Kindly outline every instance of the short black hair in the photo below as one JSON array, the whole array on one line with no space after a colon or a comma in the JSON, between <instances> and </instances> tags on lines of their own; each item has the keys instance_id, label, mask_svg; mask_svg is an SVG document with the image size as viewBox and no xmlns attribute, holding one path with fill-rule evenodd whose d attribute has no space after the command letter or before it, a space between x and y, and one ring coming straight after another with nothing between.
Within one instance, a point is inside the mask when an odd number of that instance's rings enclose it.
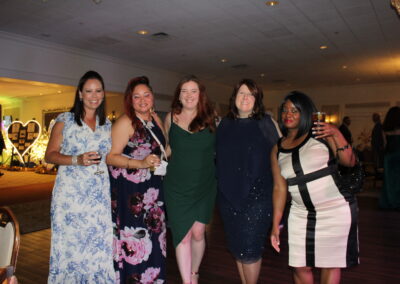
<instances>
[{"instance_id":1,"label":"short black hair","mask_svg":"<svg viewBox=\"0 0 400 284\"><path fill-rule=\"evenodd\" d=\"M101 84L104 92L104 96L102 101L98 108L96 109L96 113L99 117L99 125L104 125L106 120L105 107L105 98L106 100L104 82L102 76L98 72L94 71L87 71L80 79L77 87L73 106L70 111L70 112L74 114L74 119L76 123L80 126L82 126L82 121L85 115L85 111L84 109L83 102L80 98L80 93L83 89L83 87L88 80L93 79L97 79Z\"/></svg>"},{"instance_id":2,"label":"short black hair","mask_svg":"<svg viewBox=\"0 0 400 284\"><path fill-rule=\"evenodd\" d=\"M280 106L279 110L278 119L278 123L281 130L283 136L287 136L288 130L284 125L282 121L282 113L284 104L288 101L291 101L296 108L300 114L300 121L297 134L295 138L299 138L306 133L309 133L313 126L312 117L312 113L318 111L311 99L305 94L301 92L297 91L291 91L284 99L284 100Z\"/></svg>"},{"instance_id":3,"label":"short black hair","mask_svg":"<svg viewBox=\"0 0 400 284\"><path fill-rule=\"evenodd\" d=\"M382 127L384 131L392 131L398 129L400 129L400 107L398 106L392 106L388 111L385 117Z\"/></svg>"},{"instance_id":4,"label":"short black hair","mask_svg":"<svg viewBox=\"0 0 400 284\"><path fill-rule=\"evenodd\" d=\"M254 80L250 79L243 79L237 84L236 84L232 92L229 103L229 111L227 115L228 119L234 119L238 118L239 114L236 105L236 99L238 91L242 85L247 86L255 100L254 104L253 111L251 118L258 120L262 119L265 115L265 108L263 102L263 93L262 88L259 87Z\"/></svg>"}]
</instances>

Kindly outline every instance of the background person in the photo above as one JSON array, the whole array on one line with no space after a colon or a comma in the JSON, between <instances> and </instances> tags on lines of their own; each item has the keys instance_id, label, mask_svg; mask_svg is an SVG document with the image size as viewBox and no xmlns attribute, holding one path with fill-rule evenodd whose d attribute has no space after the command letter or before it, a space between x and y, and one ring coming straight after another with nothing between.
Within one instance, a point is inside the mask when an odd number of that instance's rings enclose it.
<instances>
[{"instance_id":1,"label":"background person","mask_svg":"<svg viewBox=\"0 0 400 284\"><path fill-rule=\"evenodd\" d=\"M386 142L384 160L384 181L379 202L380 208L387 209L400 209L400 179L399 175L400 171L400 107L396 106L390 108L386 115L383 125L383 129L386 137Z\"/></svg>"},{"instance_id":2,"label":"background person","mask_svg":"<svg viewBox=\"0 0 400 284\"><path fill-rule=\"evenodd\" d=\"M198 283L198 271L205 249L205 224L209 223L212 216L216 194L215 163L215 113L208 100L204 85L194 76L187 76L180 81L175 91L171 113L167 114L165 121L165 129L169 136L169 142L172 152L164 182L168 217L168 223L172 231L173 243L175 247L178 266L183 282L194 284Z\"/></svg>"},{"instance_id":3,"label":"background person","mask_svg":"<svg viewBox=\"0 0 400 284\"><path fill-rule=\"evenodd\" d=\"M263 102L263 93L253 80L243 78L234 88L230 99L228 115L219 124L217 132L217 153L218 203L224 226L228 247L235 259L242 283L246 284L257 283L266 239L270 228L272 216L272 177L270 161L270 154L279 137L276 126L270 116L265 114ZM262 122L265 134L261 128Z\"/></svg>"},{"instance_id":4,"label":"background person","mask_svg":"<svg viewBox=\"0 0 400 284\"><path fill-rule=\"evenodd\" d=\"M351 124L351 120L349 116L345 116L342 121L342 123L339 128L340 131L344 137L347 142L347 143L351 145L353 141L352 136L352 134L349 128L350 124Z\"/></svg>"},{"instance_id":5,"label":"background person","mask_svg":"<svg viewBox=\"0 0 400 284\"><path fill-rule=\"evenodd\" d=\"M371 146L373 157L375 169L382 168L383 168L384 145L384 134L381 122L380 115L377 113L373 113L372 117L373 123L374 121L374 126L371 133Z\"/></svg>"},{"instance_id":6,"label":"background person","mask_svg":"<svg viewBox=\"0 0 400 284\"><path fill-rule=\"evenodd\" d=\"M358 264L357 202L353 195L345 189L338 187L339 183L335 159L346 166L354 166L355 160L352 149L339 130L333 125L321 122L313 127L311 114L317 110L310 98L301 92L293 91L286 96L279 112L279 123L283 137L273 149L271 155L271 161L274 180L273 203L273 222L271 236L271 243L276 251L280 252L279 226L285 205L287 190L291 195L292 199L288 221L289 265L294 268L293 273L295 283L314 283L312 268L321 268L321 283L339 283L341 276L341 268L348 267ZM310 136L311 127L316 138Z\"/></svg>"},{"instance_id":7,"label":"background person","mask_svg":"<svg viewBox=\"0 0 400 284\"><path fill-rule=\"evenodd\" d=\"M157 283L165 281L166 232L164 202L161 176L156 175L149 169L159 165L161 151L159 141L165 147L165 140L160 122L152 112L154 104L154 96L147 77L143 76L134 78L129 82L125 92L124 103L125 113L115 123L112 128L112 147L107 159L109 166L110 172L112 203L112 212L114 231L113 253L114 259L114 267L116 271L117 283Z\"/></svg>"},{"instance_id":8,"label":"background person","mask_svg":"<svg viewBox=\"0 0 400 284\"><path fill-rule=\"evenodd\" d=\"M46 162L59 165L58 171L52 195L51 214L51 229L52 233L51 242L49 283L111 283L116 279L112 265L112 238L111 205L109 189L109 178L104 158L111 146L111 124L105 114L105 102L104 83L102 78L96 71L87 71L79 81L76 92L74 104L70 112L66 112L59 115L53 128L45 155ZM98 161L100 154L102 160ZM103 171L100 175L95 173Z\"/></svg>"}]
</instances>

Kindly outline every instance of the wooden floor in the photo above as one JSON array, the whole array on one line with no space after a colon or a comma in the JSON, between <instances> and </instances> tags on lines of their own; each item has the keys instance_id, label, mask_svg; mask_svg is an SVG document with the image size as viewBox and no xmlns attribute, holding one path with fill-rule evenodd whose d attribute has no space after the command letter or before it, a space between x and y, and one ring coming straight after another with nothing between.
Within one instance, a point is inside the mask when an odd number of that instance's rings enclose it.
<instances>
[{"instance_id":1,"label":"wooden floor","mask_svg":"<svg viewBox=\"0 0 400 284\"><path fill-rule=\"evenodd\" d=\"M359 196L359 224L360 254L361 264L354 268L342 270L342 283L347 284L360 283L364 284L395 283L400 283L400 211L382 211L377 208L377 189L370 189ZM211 284L227 283L231 284L240 283L234 260L225 247L224 234L220 218L216 211L212 222L207 230L207 248L200 271L200 284ZM28 234L22 235L20 254L18 258L17 271L17 276L21 284L37 284L46 283L48 271L48 264L50 240L50 230L48 229ZM291 272L287 264L287 249L286 232L284 229L282 244L282 253L278 256L268 245L263 258L263 264L259 283L291 283ZM168 237L167 283L181 283L173 252L170 235Z\"/></svg>"}]
</instances>

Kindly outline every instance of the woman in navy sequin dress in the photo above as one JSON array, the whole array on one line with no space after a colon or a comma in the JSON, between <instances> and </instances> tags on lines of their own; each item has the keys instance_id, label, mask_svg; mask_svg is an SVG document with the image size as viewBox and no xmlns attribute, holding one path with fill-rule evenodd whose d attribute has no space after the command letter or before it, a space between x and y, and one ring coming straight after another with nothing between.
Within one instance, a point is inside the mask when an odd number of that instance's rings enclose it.
<instances>
[{"instance_id":1,"label":"woman in navy sequin dress","mask_svg":"<svg viewBox=\"0 0 400 284\"><path fill-rule=\"evenodd\" d=\"M271 117L265 114L264 107L262 103L263 94L261 89L252 80L244 79L234 89L230 101L230 111L227 117L222 120L217 130L217 171L219 195L218 202L227 240L228 248L235 258L242 283L257 283L261 264L261 259L271 222L272 208L272 177L269 157L272 148L278 139L277 127Z\"/></svg>"}]
</instances>

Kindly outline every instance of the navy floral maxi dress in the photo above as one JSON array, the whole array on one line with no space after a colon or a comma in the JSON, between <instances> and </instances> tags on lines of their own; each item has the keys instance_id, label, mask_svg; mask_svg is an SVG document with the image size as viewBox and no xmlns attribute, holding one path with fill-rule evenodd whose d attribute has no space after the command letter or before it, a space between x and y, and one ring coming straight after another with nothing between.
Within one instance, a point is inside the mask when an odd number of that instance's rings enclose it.
<instances>
[{"instance_id":1,"label":"navy floral maxi dress","mask_svg":"<svg viewBox=\"0 0 400 284\"><path fill-rule=\"evenodd\" d=\"M151 283L160 284L165 282L166 235L165 213L162 186L162 178L153 174L149 169L132 169L118 168L110 166L111 195L112 203L112 215L114 231L113 249L114 263L114 268L116 272L116 283ZM122 155L141 160L150 154L160 154L160 147L147 129L136 130L124 150ZM165 145L165 138L156 123L152 123L152 130L160 141Z\"/></svg>"}]
</instances>

